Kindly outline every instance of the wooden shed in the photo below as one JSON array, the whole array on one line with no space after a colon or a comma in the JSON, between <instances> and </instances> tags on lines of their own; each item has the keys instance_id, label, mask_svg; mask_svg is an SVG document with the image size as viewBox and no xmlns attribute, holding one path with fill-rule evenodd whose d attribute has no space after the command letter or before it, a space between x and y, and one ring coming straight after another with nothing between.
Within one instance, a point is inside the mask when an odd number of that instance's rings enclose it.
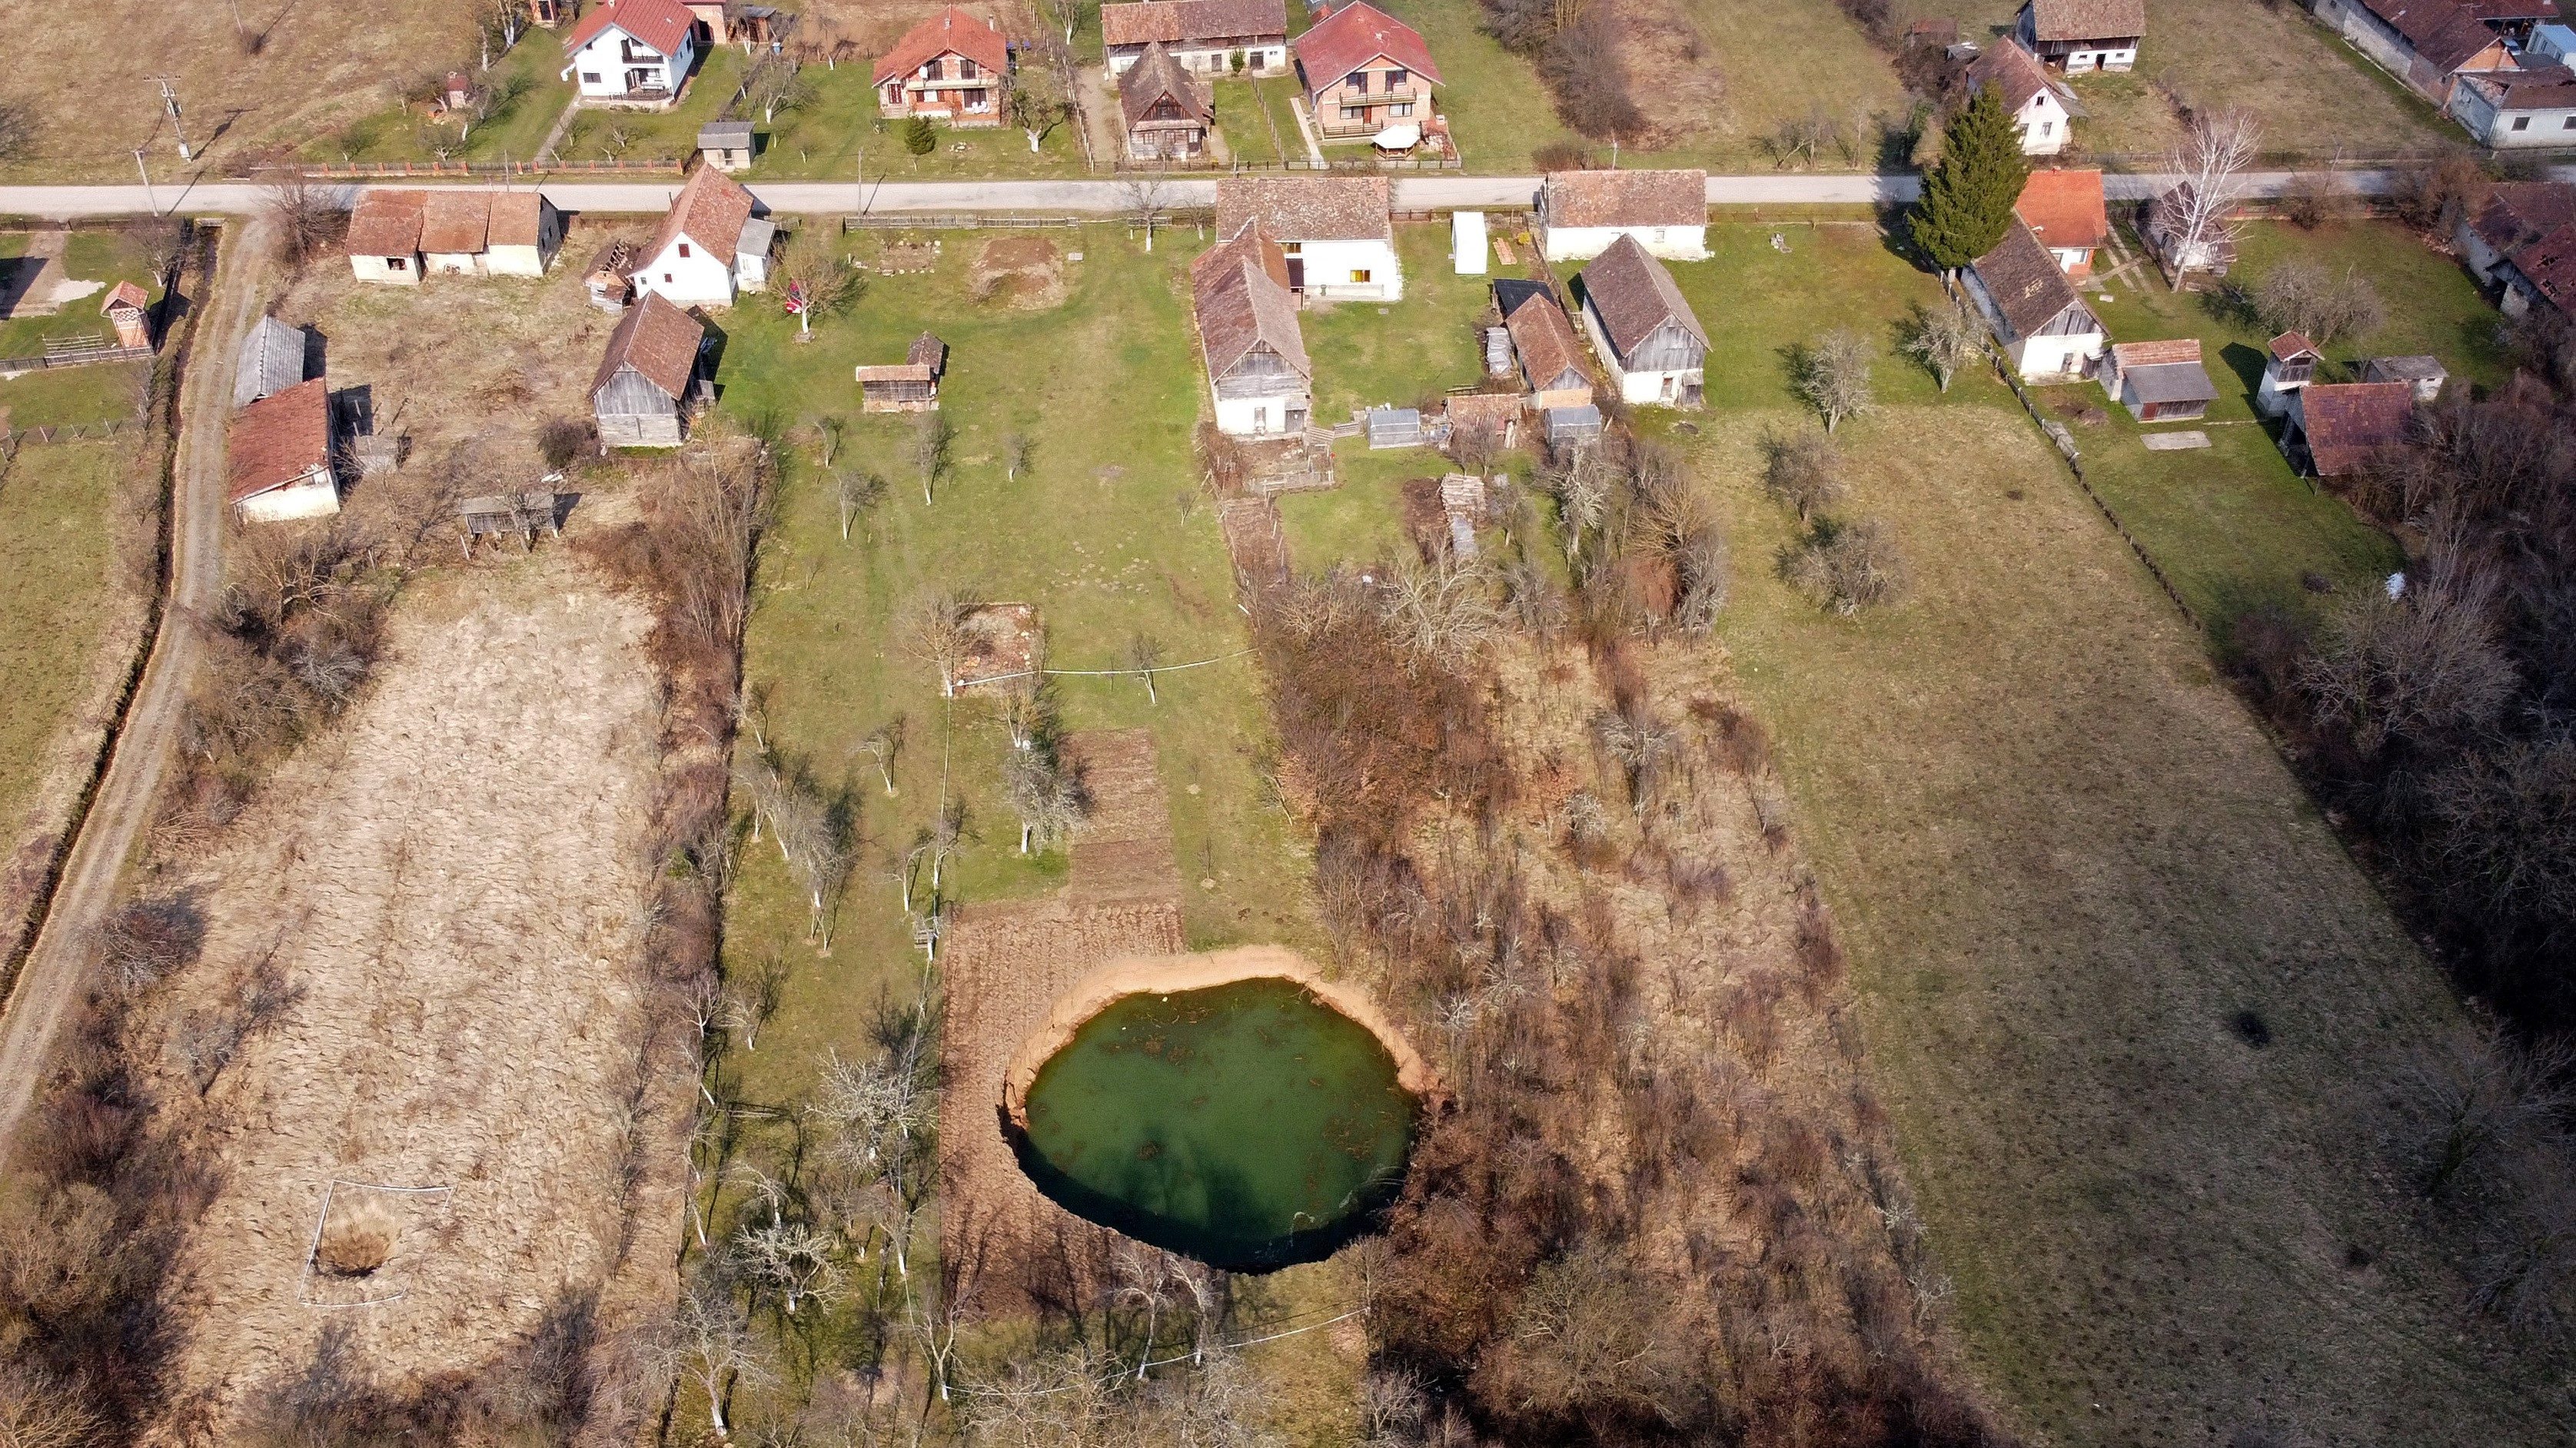
<instances>
[{"instance_id":1,"label":"wooden shed","mask_svg":"<svg viewBox=\"0 0 2576 1448\"><path fill-rule=\"evenodd\" d=\"M697 390L699 362L706 330L696 318L659 294L647 294L639 304L628 310L612 334L590 391L603 450L613 447L677 447L684 441L687 408Z\"/></svg>"},{"instance_id":2,"label":"wooden shed","mask_svg":"<svg viewBox=\"0 0 2576 1448\"><path fill-rule=\"evenodd\" d=\"M146 349L151 348L150 298L143 288L130 281L119 281L102 302L101 313L114 329L119 348Z\"/></svg>"},{"instance_id":3,"label":"wooden shed","mask_svg":"<svg viewBox=\"0 0 2576 1448\"><path fill-rule=\"evenodd\" d=\"M917 412L938 410L938 384L945 370L946 345L927 330L912 342L903 365L857 366L855 376L862 389L862 412Z\"/></svg>"},{"instance_id":4,"label":"wooden shed","mask_svg":"<svg viewBox=\"0 0 2576 1448\"><path fill-rule=\"evenodd\" d=\"M1535 406L1542 410L1589 405L1593 396L1592 380L1583 363L1580 345L1562 308L1543 285L1513 279L1497 279L1492 288L1520 364L1523 383L1533 395Z\"/></svg>"}]
</instances>

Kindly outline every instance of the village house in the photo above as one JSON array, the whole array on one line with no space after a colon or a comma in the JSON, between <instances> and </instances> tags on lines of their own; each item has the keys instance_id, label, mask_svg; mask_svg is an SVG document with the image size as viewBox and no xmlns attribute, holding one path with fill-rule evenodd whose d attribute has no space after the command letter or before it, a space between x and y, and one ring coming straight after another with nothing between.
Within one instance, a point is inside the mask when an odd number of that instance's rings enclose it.
<instances>
[{"instance_id":1,"label":"village house","mask_svg":"<svg viewBox=\"0 0 2576 1448\"><path fill-rule=\"evenodd\" d=\"M491 198L490 192L450 188L428 191L419 246L428 275L472 275L479 271L488 238Z\"/></svg>"},{"instance_id":2,"label":"village house","mask_svg":"<svg viewBox=\"0 0 2576 1448\"><path fill-rule=\"evenodd\" d=\"M244 337L237 358L233 404L237 409L292 388L304 381L308 348L305 333L273 316L262 316Z\"/></svg>"},{"instance_id":3,"label":"village house","mask_svg":"<svg viewBox=\"0 0 2576 1448\"><path fill-rule=\"evenodd\" d=\"M2101 173L2097 168L2032 171L2015 208L2017 216L2036 234L2068 276L2079 278L2091 275L2095 250L2107 245L2111 235Z\"/></svg>"},{"instance_id":4,"label":"village house","mask_svg":"<svg viewBox=\"0 0 2576 1448\"><path fill-rule=\"evenodd\" d=\"M129 349L148 349L152 346L149 293L133 281L119 281L102 300L101 313L114 331L117 347Z\"/></svg>"},{"instance_id":5,"label":"village house","mask_svg":"<svg viewBox=\"0 0 2576 1448\"><path fill-rule=\"evenodd\" d=\"M2317 0L2314 12L2319 21L2335 29L2357 49L2435 105L2446 109L2459 76L2516 69L2516 62L2502 33L2461 0ZM2522 8L2501 0L2496 0L2502 9Z\"/></svg>"},{"instance_id":6,"label":"village house","mask_svg":"<svg viewBox=\"0 0 2576 1448\"><path fill-rule=\"evenodd\" d=\"M2255 403L2257 410L2265 416L2281 416L2295 407L2295 395L2313 380L2316 368L2324 361L2322 353L2302 332L2286 331L2271 339L2267 346L2264 372L2256 392Z\"/></svg>"},{"instance_id":7,"label":"village house","mask_svg":"<svg viewBox=\"0 0 2576 1448\"><path fill-rule=\"evenodd\" d=\"M1531 395L1531 406L1541 411L1586 405L1592 400L1592 379L1583 364L1581 348L1565 312L1543 284L1515 279L1497 279L1491 287L1516 357L1522 383Z\"/></svg>"},{"instance_id":8,"label":"village house","mask_svg":"<svg viewBox=\"0 0 2576 1448\"><path fill-rule=\"evenodd\" d=\"M228 502L242 522L274 522L328 515L339 511L339 496L332 465L332 433L326 381L314 377L237 410L230 425L227 447Z\"/></svg>"},{"instance_id":9,"label":"village house","mask_svg":"<svg viewBox=\"0 0 2576 1448\"><path fill-rule=\"evenodd\" d=\"M2170 278L2193 271L2223 278L2236 260L2236 242L2231 228L2204 225L2197 239L2188 238L2194 193L2188 182L2171 187L2148 204L2138 235L2149 253L2161 263Z\"/></svg>"},{"instance_id":10,"label":"village house","mask_svg":"<svg viewBox=\"0 0 2576 1448\"><path fill-rule=\"evenodd\" d=\"M2083 113L2071 90L2050 75L2037 59L2016 41L2008 38L1995 43L1967 67L1962 83L1969 97L1990 86L1997 91L2020 136L2023 154L2037 156L2056 155L2070 143L2071 119Z\"/></svg>"},{"instance_id":11,"label":"village house","mask_svg":"<svg viewBox=\"0 0 2576 1448\"><path fill-rule=\"evenodd\" d=\"M1285 259L1287 287L1307 299L1401 300L1404 285L1390 215L1391 188L1386 177L1329 177L1229 178L1217 182L1216 227L1218 236L1238 236L1247 225L1258 224L1262 236L1275 244Z\"/></svg>"},{"instance_id":12,"label":"village house","mask_svg":"<svg viewBox=\"0 0 2576 1448\"><path fill-rule=\"evenodd\" d=\"M2484 204L2463 215L2454 231L2454 246L2467 269L2482 283L2494 284L2496 264L2504 257L2561 227L2576 222L2576 185L2553 181L2499 182L2490 187Z\"/></svg>"},{"instance_id":13,"label":"village house","mask_svg":"<svg viewBox=\"0 0 2576 1448\"><path fill-rule=\"evenodd\" d=\"M1544 178L1538 200L1538 237L1545 256L1552 261L1599 257L1617 238L1631 238L1652 255L1680 260L1706 259L1707 179L1703 170L1582 170L1550 173Z\"/></svg>"},{"instance_id":14,"label":"village house","mask_svg":"<svg viewBox=\"0 0 2576 1448\"><path fill-rule=\"evenodd\" d=\"M756 143L754 124L748 120L715 120L702 125L697 138L697 146L704 163L729 174L746 169L753 163Z\"/></svg>"},{"instance_id":15,"label":"village house","mask_svg":"<svg viewBox=\"0 0 2576 1448\"><path fill-rule=\"evenodd\" d=\"M1001 89L1012 65L1008 42L996 27L952 4L911 28L877 64L873 73L881 117L899 119L923 117L959 127L992 127L1002 124Z\"/></svg>"},{"instance_id":16,"label":"village house","mask_svg":"<svg viewBox=\"0 0 2576 1448\"><path fill-rule=\"evenodd\" d=\"M1148 45L1141 59L1118 76L1117 85L1127 158L1136 161L1192 161L1204 156L1207 135L1214 116L1212 87L1194 80L1157 41Z\"/></svg>"},{"instance_id":17,"label":"village house","mask_svg":"<svg viewBox=\"0 0 2576 1448\"><path fill-rule=\"evenodd\" d=\"M2102 380L2105 392L2142 422L2199 420L2218 393L2204 367L2200 340L2193 338L2113 344L2108 350Z\"/></svg>"},{"instance_id":18,"label":"village house","mask_svg":"<svg viewBox=\"0 0 2576 1448\"><path fill-rule=\"evenodd\" d=\"M938 411L938 388L945 369L948 348L942 340L926 330L910 344L904 364L855 367L855 379L861 388L863 413Z\"/></svg>"},{"instance_id":19,"label":"village house","mask_svg":"<svg viewBox=\"0 0 2576 1448\"><path fill-rule=\"evenodd\" d=\"M1217 427L1231 436L1264 436L1302 433L1310 418L1313 368L1302 341L1295 298L1289 286L1290 264L1281 247L1265 235L1259 222L1247 221L1192 263L1193 311L1207 368Z\"/></svg>"},{"instance_id":20,"label":"village house","mask_svg":"<svg viewBox=\"0 0 2576 1448\"><path fill-rule=\"evenodd\" d=\"M628 310L612 333L590 391L603 453L614 447L677 447L684 441L687 409L701 398L700 363L706 336L702 323L671 300L653 293Z\"/></svg>"},{"instance_id":21,"label":"village house","mask_svg":"<svg viewBox=\"0 0 2576 1448\"><path fill-rule=\"evenodd\" d=\"M2313 383L2297 392L2281 438L2282 450L2298 471L2323 478L2351 476L2376 457L2406 444L2415 411L2414 386L2402 382Z\"/></svg>"},{"instance_id":22,"label":"village house","mask_svg":"<svg viewBox=\"0 0 2576 1448\"><path fill-rule=\"evenodd\" d=\"M421 241L428 196L420 190L368 190L359 199L343 242L357 280L416 286L422 271Z\"/></svg>"},{"instance_id":23,"label":"village house","mask_svg":"<svg viewBox=\"0 0 2576 1448\"><path fill-rule=\"evenodd\" d=\"M1366 139L1395 124L1420 124L1431 115L1431 87L1443 83L1421 34L1363 0L1352 0L1290 43L1312 121L1325 139Z\"/></svg>"},{"instance_id":24,"label":"village house","mask_svg":"<svg viewBox=\"0 0 2576 1448\"><path fill-rule=\"evenodd\" d=\"M643 248L629 276L637 295L658 294L682 305L730 306L739 292L765 290L767 254L775 235L774 223L754 215L756 204L749 192L714 167L700 167L680 190L652 240Z\"/></svg>"},{"instance_id":25,"label":"village house","mask_svg":"<svg viewBox=\"0 0 2576 1448\"><path fill-rule=\"evenodd\" d=\"M2454 86L2448 111L2479 143L2498 149L2566 146L2576 142L2576 73L2555 64L2534 69L2459 76Z\"/></svg>"},{"instance_id":26,"label":"village house","mask_svg":"<svg viewBox=\"0 0 2576 1448\"><path fill-rule=\"evenodd\" d=\"M1698 406L1702 399L1708 336L1663 265L1633 236L1621 235L1582 274L1584 320L1596 349L1623 401L1636 405Z\"/></svg>"},{"instance_id":27,"label":"village house","mask_svg":"<svg viewBox=\"0 0 2576 1448\"><path fill-rule=\"evenodd\" d=\"M563 214L535 190L492 193L482 268L486 274L498 276L541 277L547 272L565 237Z\"/></svg>"},{"instance_id":28,"label":"village house","mask_svg":"<svg viewBox=\"0 0 2576 1448\"><path fill-rule=\"evenodd\" d=\"M1974 261L1964 277L1970 296L2022 378L2046 383L2080 378L2103 352L2106 340L2102 324L2085 305L2044 244L2017 220L1995 248Z\"/></svg>"},{"instance_id":29,"label":"village house","mask_svg":"<svg viewBox=\"0 0 2576 1448\"><path fill-rule=\"evenodd\" d=\"M2563 224L2495 261L2490 273L2498 286L2498 307L2506 316L2518 318L2528 314L2535 305L2546 305L2565 315L2576 315L2576 223Z\"/></svg>"},{"instance_id":30,"label":"village house","mask_svg":"<svg viewBox=\"0 0 2576 1448\"><path fill-rule=\"evenodd\" d=\"M2050 67L2071 74L2101 71L2123 72L2133 69L2145 26L2145 0L2025 0L2016 18L2015 38Z\"/></svg>"},{"instance_id":31,"label":"village house","mask_svg":"<svg viewBox=\"0 0 2576 1448\"><path fill-rule=\"evenodd\" d=\"M569 59L558 78L577 77L576 88L582 100L661 108L674 104L701 51L695 16L677 0L605 0L576 23L563 42Z\"/></svg>"},{"instance_id":32,"label":"village house","mask_svg":"<svg viewBox=\"0 0 2576 1448\"><path fill-rule=\"evenodd\" d=\"M1161 44L1184 70L1204 75L1234 74L1271 75L1283 72L1288 64L1285 0L1135 0L1131 3L1105 3L1100 8L1100 22L1109 75L1114 79L1138 63L1149 45Z\"/></svg>"}]
</instances>

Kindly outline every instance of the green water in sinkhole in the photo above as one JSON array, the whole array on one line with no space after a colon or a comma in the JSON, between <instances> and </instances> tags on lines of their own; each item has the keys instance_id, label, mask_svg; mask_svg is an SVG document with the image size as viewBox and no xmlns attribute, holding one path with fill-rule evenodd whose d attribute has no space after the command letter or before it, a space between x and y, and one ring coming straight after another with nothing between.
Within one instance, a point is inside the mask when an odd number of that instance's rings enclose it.
<instances>
[{"instance_id":1,"label":"green water in sinkhole","mask_svg":"<svg viewBox=\"0 0 2576 1448\"><path fill-rule=\"evenodd\" d=\"M1120 998L1087 1022L1041 1067L1026 1095L1027 1130L1016 1144L1023 1168L1061 1206L1152 1244L1233 1269L1260 1269L1319 1259L1366 1228L1399 1187L1419 1111L1387 1049L1370 1031L1289 981L1273 977L1161 995L1140 992Z\"/></svg>"}]
</instances>

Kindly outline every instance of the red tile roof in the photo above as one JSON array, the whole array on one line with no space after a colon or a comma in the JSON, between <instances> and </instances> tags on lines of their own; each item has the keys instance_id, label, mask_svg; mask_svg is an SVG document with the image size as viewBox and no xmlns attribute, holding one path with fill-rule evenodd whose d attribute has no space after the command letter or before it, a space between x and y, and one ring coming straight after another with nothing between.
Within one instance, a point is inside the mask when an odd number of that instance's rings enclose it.
<instances>
[{"instance_id":1,"label":"red tile roof","mask_svg":"<svg viewBox=\"0 0 2576 1448\"><path fill-rule=\"evenodd\" d=\"M952 4L907 31L876 65L873 84L881 86L890 80L916 72L922 64L952 52L975 61L987 72L998 76L1009 69L1008 43L999 29Z\"/></svg>"},{"instance_id":2,"label":"red tile roof","mask_svg":"<svg viewBox=\"0 0 2576 1448\"><path fill-rule=\"evenodd\" d=\"M2564 314L2576 315L2576 224L2564 224L2515 251L2508 260L2514 269L2526 278L2542 297Z\"/></svg>"},{"instance_id":3,"label":"red tile roof","mask_svg":"<svg viewBox=\"0 0 2576 1448\"><path fill-rule=\"evenodd\" d=\"M487 249L492 193L478 190L443 189L429 193L420 238L420 248L424 253L477 255Z\"/></svg>"},{"instance_id":4,"label":"red tile roof","mask_svg":"<svg viewBox=\"0 0 2576 1448\"><path fill-rule=\"evenodd\" d=\"M356 207L344 241L348 255L381 257L408 256L418 252L428 198L421 190L370 190L364 194Z\"/></svg>"},{"instance_id":5,"label":"red tile roof","mask_svg":"<svg viewBox=\"0 0 2576 1448\"><path fill-rule=\"evenodd\" d=\"M101 315L109 315L121 306L136 309L148 308L150 295L142 288L131 281L120 281L108 293L102 302Z\"/></svg>"},{"instance_id":6,"label":"red tile roof","mask_svg":"<svg viewBox=\"0 0 2576 1448\"><path fill-rule=\"evenodd\" d=\"M2421 58L2445 72L2453 71L2491 46L2501 45L2500 38L2454 0L2361 0L2365 7L2395 30Z\"/></svg>"},{"instance_id":7,"label":"red tile roof","mask_svg":"<svg viewBox=\"0 0 2576 1448\"><path fill-rule=\"evenodd\" d=\"M2304 356L2314 360L2321 360L2322 356L2320 349L2300 332L2293 330L2282 333L2272 339L2269 345L2270 354L2275 360L2285 362Z\"/></svg>"},{"instance_id":8,"label":"red tile roof","mask_svg":"<svg viewBox=\"0 0 2576 1448\"><path fill-rule=\"evenodd\" d=\"M2033 336L2071 308L2090 313L2054 259L2027 226L2016 220L1996 247L1973 261L1971 269L2014 335L2008 341Z\"/></svg>"},{"instance_id":9,"label":"red tile roof","mask_svg":"<svg viewBox=\"0 0 2576 1448\"><path fill-rule=\"evenodd\" d=\"M2311 384L2300 394L2300 424L2317 473L2325 477L2344 476L2361 467L2374 453L2403 444L2414 412L2414 389L2410 382Z\"/></svg>"},{"instance_id":10,"label":"red tile roof","mask_svg":"<svg viewBox=\"0 0 2576 1448\"><path fill-rule=\"evenodd\" d=\"M2498 252L2507 253L2567 222L2576 221L2576 186L2563 182L2496 182L2474 224L2475 233Z\"/></svg>"},{"instance_id":11,"label":"red tile roof","mask_svg":"<svg viewBox=\"0 0 2576 1448\"><path fill-rule=\"evenodd\" d=\"M1549 173L1543 183L1542 213L1548 225L1574 228L1704 226L1708 216L1706 174L1704 170L1581 170Z\"/></svg>"},{"instance_id":12,"label":"red tile roof","mask_svg":"<svg viewBox=\"0 0 2576 1448\"><path fill-rule=\"evenodd\" d=\"M678 193L657 232L639 259L648 265L674 242L684 237L729 268L734 264L741 234L755 207L750 193L713 165L701 165Z\"/></svg>"},{"instance_id":13,"label":"red tile roof","mask_svg":"<svg viewBox=\"0 0 2576 1448\"><path fill-rule=\"evenodd\" d=\"M2112 344L2110 351L2117 369L2124 370L2133 367L2188 363L2199 363L2202 359L2202 345L2198 338L2185 338L2119 343Z\"/></svg>"},{"instance_id":14,"label":"red tile roof","mask_svg":"<svg viewBox=\"0 0 2576 1448\"><path fill-rule=\"evenodd\" d=\"M594 399L623 368L630 367L675 401L686 394L705 330L696 318L660 294L648 293L639 304L629 309L613 332L591 388Z\"/></svg>"},{"instance_id":15,"label":"red tile roof","mask_svg":"<svg viewBox=\"0 0 2576 1448\"><path fill-rule=\"evenodd\" d=\"M548 205L539 193L531 191L515 191L494 194L491 203L488 236L488 246L541 246L543 217Z\"/></svg>"},{"instance_id":16,"label":"red tile roof","mask_svg":"<svg viewBox=\"0 0 2576 1448\"><path fill-rule=\"evenodd\" d=\"M1362 0L1353 0L1291 43L1309 92L1323 90L1380 55L1434 84L1444 83L1420 33Z\"/></svg>"},{"instance_id":17,"label":"red tile roof","mask_svg":"<svg viewBox=\"0 0 2576 1448\"><path fill-rule=\"evenodd\" d=\"M2101 172L2097 169L2032 171L2016 206L2017 215L2052 249L2091 249L2107 245L2110 233Z\"/></svg>"},{"instance_id":18,"label":"red tile roof","mask_svg":"<svg viewBox=\"0 0 2576 1448\"><path fill-rule=\"evenodd\" d=\"M1101 6L1100 21L1104 45L1114 47L1161 42L1169 44L1261 37L1286 37L1285 0L1134 0L1130 3L1106 3Z\"/></svg>"},{"instance_id":19,"label":"red tile roof","mask_svg":"<svg viewBox=\"0 0 2576 1448\"><path fill-rule=\"evenodd\" d=\"M235 504L306 477L315 467L329 466L329 421L327 383L318 377L258 400L239 410L231 422L227 446L228 501Z\"/></svg>"},{"instance_id":20,"label":"red tile roof","mask_svg":"<svg viewBox=\"0 0 2576 1448\"><path fill-rule=\"evenodd\" d=\"M607 0L581 18L565 41L566 52L581 49L612 25L643 45L666 57L674 55L696 22L690 11L675 0Z\"/></svg>"}]
</instances>

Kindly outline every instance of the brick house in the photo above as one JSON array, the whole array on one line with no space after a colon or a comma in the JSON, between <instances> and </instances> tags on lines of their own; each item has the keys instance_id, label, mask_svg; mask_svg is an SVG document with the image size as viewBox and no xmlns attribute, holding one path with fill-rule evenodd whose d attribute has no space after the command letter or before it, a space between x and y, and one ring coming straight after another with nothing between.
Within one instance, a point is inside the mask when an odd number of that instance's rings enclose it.
<instances>
[{"instance_id":1,"label":"brick house","mask_svg":"<svg viewBox=\"0 0 2576 1448\"><path fill-rule=\"evenodd\" d=\"M1290 44L1305 97L1318 130L1328 139L1362 139L1398 123L1422 124L1432 113L1431 87L1444 83L1420 33L1362 0L1353 0Z\"/></svg>"},{"instance_id":2,"label":"brick house","mask_svg":"<svg viewBox=\"0 0 2576 1448\"><path fill-rule=\"evenodd\" d=\"M960 127L990 127L1002 124L1002 88L1011 64L1008 42L998 29L956 6L949 6L909 30L877 64L872 75L882 117L897 119L923 117Z\"/></svg>"}]
</instances>

